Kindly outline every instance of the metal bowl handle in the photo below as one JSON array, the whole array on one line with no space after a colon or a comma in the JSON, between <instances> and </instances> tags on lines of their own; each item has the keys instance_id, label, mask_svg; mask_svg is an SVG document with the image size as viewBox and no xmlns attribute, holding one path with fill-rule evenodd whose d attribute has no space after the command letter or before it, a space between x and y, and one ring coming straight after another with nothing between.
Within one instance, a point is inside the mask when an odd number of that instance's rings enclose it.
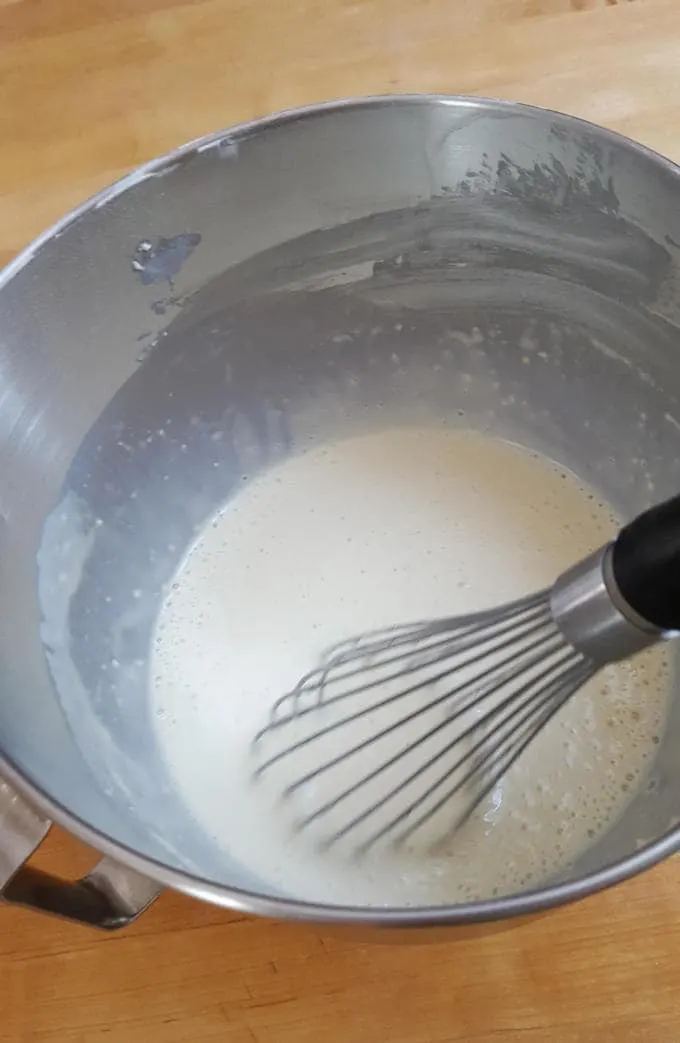
<instances>
[{"instance_id":1,"label":"metal bowl handle","mask_svg":"<svg viewBox=\"0 0 680 1043\"><path fill-rule=\"evenodd\" d=\"M4 781L0 779L0 903L21 906L105 930L114 930L128 925L158 897L162 889L156 882L104 856L85 877L75 881L66 881L25 864L27 860L39 846L51 827L51 822L37 812Z\"/></svg>"}]
</instances>

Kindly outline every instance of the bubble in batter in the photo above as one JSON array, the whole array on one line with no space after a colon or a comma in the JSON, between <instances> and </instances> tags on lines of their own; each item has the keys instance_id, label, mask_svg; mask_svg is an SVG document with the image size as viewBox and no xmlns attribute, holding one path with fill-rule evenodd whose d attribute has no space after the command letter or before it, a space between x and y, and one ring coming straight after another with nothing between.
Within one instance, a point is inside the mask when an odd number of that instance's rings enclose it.
<instances>
[{"instance_id":1,"label":"bubble in batter","mask_svg":"<svg viewBox=\"0 0 680 1043\"><path fill-rule=\"evenodd\" d=\"M233 860L252 873L254 886L306 900L346 905L401 906L439 905L490 897L533 887L564 867L604 832L640 788L663 727L669 688L666 652L657 648L629 663L610 666L571 699L507 775L502 785L445 848L433 855L427 846L379 847L358 863L341 851L318 851L313 837L294 833L291 816L270 787L252 784L251 741L275 700L315 663L324 649L344 637L397 622L477 611L549 586L560 572L612 537L618 526L610 510L568 472L526 450L480 435L436 429L397 429L334 443L296 456L255 478L205 526L174 579L158 620L151 671L158 740L177 790L195 820Z\"/></svg>"}]
</instances>

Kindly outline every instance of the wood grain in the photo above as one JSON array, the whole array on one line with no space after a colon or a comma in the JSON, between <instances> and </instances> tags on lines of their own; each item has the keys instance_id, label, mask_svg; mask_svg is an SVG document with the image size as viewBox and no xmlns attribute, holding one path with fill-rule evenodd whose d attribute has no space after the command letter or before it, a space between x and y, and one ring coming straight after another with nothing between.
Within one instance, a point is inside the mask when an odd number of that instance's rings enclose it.
<instances>
[{"instance_id":1,"label":"wood grain","mask_svg":"<svg viewBox=\"0 0 680 1043\"><path fill-rule=\"evenodd\" d=\"M680 6L676 0L318 0L288 0L268 5L254 0L0 0L0 263L71 206L141 161L202 133L284 107L345 95L424 90L490 94L552 106L614 127L680 160L680 127L676 111ZM394 1043L674 1043L680 1036L680 868L675 860L622 887L508 932L427 947L377 947L312 929L248 920L169 894L128 931L108 937L20 911L2 910L0 944L0 1034L9 1043L320 1043L358 1043L374 1039ZM70 875L85 870L93 856L57 832L39 854L39 862Z\"/></svg>"}]
</instances>

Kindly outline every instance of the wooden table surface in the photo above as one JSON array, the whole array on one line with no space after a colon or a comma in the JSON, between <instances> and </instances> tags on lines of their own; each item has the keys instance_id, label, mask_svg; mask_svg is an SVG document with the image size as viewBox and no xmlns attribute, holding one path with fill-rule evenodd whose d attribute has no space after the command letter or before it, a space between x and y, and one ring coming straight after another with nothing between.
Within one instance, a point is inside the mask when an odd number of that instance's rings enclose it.
<instances>
[{"instance_id":1,"label":"wooden table surface","mask_svg":"<svg viewBox=\"0 0 680 1043\"><path fill-rule=\"evenodd\" d=\"M289 106L340 96L397 91L446 91L516 98L568 111L621 130L680 161L680 0L278 0L0 0L0 261L5 261L45 225L129 168L201 133ZM393 1043L539 1043L680 1042L680 862L676 860L607 893L500 935L428 946L366 946L352 938L325 937L322 931L250 920L168 893L131 929L109 937L31 914L6 909L0 912L0 1040L12 1043L203 1043L359 1043L373 1039ZM40 853L39 862L70 875L84 871L93 856L56 832Z\"/></svg>"}]
</instances>

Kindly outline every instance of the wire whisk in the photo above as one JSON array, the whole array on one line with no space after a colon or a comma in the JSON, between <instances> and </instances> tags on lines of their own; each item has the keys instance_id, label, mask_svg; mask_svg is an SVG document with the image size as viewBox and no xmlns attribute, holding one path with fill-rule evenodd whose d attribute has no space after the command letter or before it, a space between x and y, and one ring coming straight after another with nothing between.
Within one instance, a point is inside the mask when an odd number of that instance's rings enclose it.
<instances>
[{"instance_id":1,"label":"wire whisk","mask_svg":"<svg viewBox=\"0 0 680 1043\"><path fill-rule=\"evenodd\" d=\"M637 518L612 542L558 578L551 588L502 607L462 617L427 620L370 632L336 644L297 685L274 703L268 721L253 739L254 779L273 778L282 797L295 803L297 830L314 832L318 845L327 848L345 840L359 856L381 842L439 844L448 840L489 797L489 815L504 776L542 729L572 695L608 663L627 658L664 637L674 636L680 622L680 500L679 496Z\"/></svg>"}]
</instances>

